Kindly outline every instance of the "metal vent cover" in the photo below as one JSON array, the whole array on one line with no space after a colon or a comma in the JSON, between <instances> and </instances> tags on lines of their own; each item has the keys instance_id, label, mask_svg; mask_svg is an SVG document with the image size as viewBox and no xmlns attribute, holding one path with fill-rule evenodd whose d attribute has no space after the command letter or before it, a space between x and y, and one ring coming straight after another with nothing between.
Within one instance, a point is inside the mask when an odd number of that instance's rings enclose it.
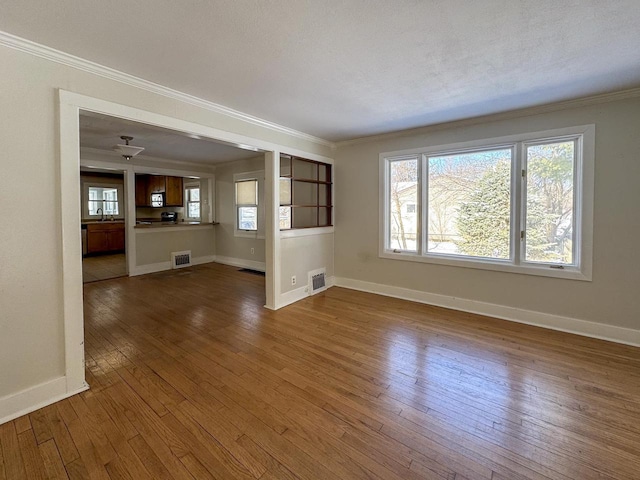
<instances>
[{"instance_id":1,"label":"metal vent cover","mask_svg":"<svg viewBox=\"0 0 640 480\"><path fill-rule=\"evenodd\" d=\"M326 282L326 268L322 268L308 272L308 286L310 295L318 293L327 289Z\"/></svg>"},{"instance_id":2,"label":"metal vent cover","mask_svg":"<svg viewBox=\"0 0 640 480\"><path fill-rule=\"evenodd\" d=\"M192 265L191 260L191 251L183 251L179 252L171 252L171 265L172 269L187 267Z\"/></svg>"}]
</instances>

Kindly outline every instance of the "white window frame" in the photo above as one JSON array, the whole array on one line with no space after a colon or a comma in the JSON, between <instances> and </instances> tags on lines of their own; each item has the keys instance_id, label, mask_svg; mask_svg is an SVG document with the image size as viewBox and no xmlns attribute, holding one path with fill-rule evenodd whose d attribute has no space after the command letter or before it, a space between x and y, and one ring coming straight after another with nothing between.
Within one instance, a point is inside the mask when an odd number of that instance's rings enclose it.
<instances>
[{"instance_id":1,"label":"white window frame","mask_svg":"<svg viewBox=\"0 0 640 480\"><path fill-rule=\"evenodd\" d=\"M379 257L390 259L524 274L587 281L592 281L592 262L595 144L595 125L579 126L527 133L460 143L381 153L379 157L380 205ZM512 148L510 242L510 258L506 260L459 256L427 252L428 204L428 174L427 157L489 149ZM560 265L552 263L525 262L524 258L523 245L520 232L524 229L525 214L524 197L525 179L521 172L525 169L526 147L530 145L566 140L576 138L574 173L574 234L573 251L574 265ZM417 252L393 250L389 246L390 223L389 200L390 187L389 182L390 165L394 160L418 158L418 204L416 208L418 216L418 239Z\"/></svg>"},{"instance_id":2,"label":"white window frame","mask_svg":"<svg viewBox=\"0 0 640 480\"><path fill-rule=\"evenodd\" d=\"M201 221L202 217L202 204L203 206L202 197L202 186L200 181L195 182L185 182L184 187L184 196L185 202L184 206L185 212L184 210L185 215L184 216L186 220L195 221ZM189 217L189 203L199 203L200 216L196 217ZM192 189L196 188L199 190L200 198L199 202L190 201L188 190Z\"/></svg>"},{"instance_id":3,"label":"white window frame","mask_svg":"<svg viewBox=\"0 0 640 480\"><path fill-rule=\"evenodd\" d=\"M87 181L83 183L82 214L82 219L94 219L101 218L103 215L90 215L88 206L89 198L89 189L92 188L115 189L117 193L118 214L113 216L114 219L124 219L124 186L120 184L95 182ZM111 217L111 214L104 214L104 217Z\"/></svg>"},{"instance_id":4,"label":"white window frame","mask_svg":"<svg viewBox=\"0 0 640 480\"><path fill-rule=\"evenodd\" d=\"M261 239L265 239L265 213L264 190L264 183L265 175L264 170L239 173L234 174L233 179L233 198L234 220L234 236L248 238ZM236 204L236 183L247 180L257 180L257 198L258 202L257 207L257 230L243 230L238 228L238 207L243 205Z\"/></svg>"}]
</instances>

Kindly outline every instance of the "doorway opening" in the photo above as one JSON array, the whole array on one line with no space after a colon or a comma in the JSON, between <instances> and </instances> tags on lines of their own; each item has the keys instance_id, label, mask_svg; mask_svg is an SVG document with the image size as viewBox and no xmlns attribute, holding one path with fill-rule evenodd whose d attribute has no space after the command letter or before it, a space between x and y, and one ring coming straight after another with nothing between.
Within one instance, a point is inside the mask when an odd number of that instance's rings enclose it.
<instances>
[{"instance_id":1,"label":"doorway opening","mask_svg":"<svg viewBox=\"0 0 640 480\"><path fill-rule=\"evenodd\" d=\"M80 167L81 213L82 263L83 275L83 284L127 276L128 272L126 257L126 230L125 225L126 217L125 172L121 170L110 170L85 167Z\"/></svg>"},{"instance_id":2,"label":"doorway opening","mask_svg":"<svg viewBox=\"0 0 640 480\"><path fill-rule=\"evenodd\" d=\"M279 166L277 161L281 147L275 143L151 112L66 91L59 90L60 137L60 184L62 248L62 278L64 326L66 394L77 393L88 388L85 378L82 278L81 206L80 183L80 165L86 166L87 155L80 154L80 121L83 116L102 115L121 120L173 131L195 140L203 139L249 151L262 156L265 168L265 202L267 210L265 229L265 306L270 309L278 308L280 296L279 252L280 248L277 219ZM132 271L132 265L137 266L136 257L143 255L153 255L157 242L146 242L150 245L148 249L136 238L147 235L150 240L152 233L141 233L144 229L137 229L135 201L130 197L127 206L125 242L129 275L148 273L158 267L158 262L149 264L142 270ZM123 162L116 167L125 170L125 184L130 196L135 196L136 173L174 175L183 175L184 169L174 162L168 162L161 173L154 165L136 165L129 162ZM90 161L91 166L114 169L114 162ZM176 232L184 226L175 226Z\"/></svg>"}]
</instances>

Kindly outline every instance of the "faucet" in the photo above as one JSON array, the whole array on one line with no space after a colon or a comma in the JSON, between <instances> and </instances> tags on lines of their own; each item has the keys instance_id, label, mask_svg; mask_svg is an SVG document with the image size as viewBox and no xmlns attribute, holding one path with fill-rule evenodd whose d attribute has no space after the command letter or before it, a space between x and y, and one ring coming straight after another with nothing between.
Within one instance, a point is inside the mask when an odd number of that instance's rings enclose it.
<instances>
[{"instance_id":1,"label":"faucet","mask_svg":"<svg viewBox=\"0 0 640 480\"><path fill-rule=\"evenodd\" d=\"M103 208L99 207L96 211L96 215L99 211L101 216L101 221L104 221L104 215Z\"/></svg>"}]
</instances>

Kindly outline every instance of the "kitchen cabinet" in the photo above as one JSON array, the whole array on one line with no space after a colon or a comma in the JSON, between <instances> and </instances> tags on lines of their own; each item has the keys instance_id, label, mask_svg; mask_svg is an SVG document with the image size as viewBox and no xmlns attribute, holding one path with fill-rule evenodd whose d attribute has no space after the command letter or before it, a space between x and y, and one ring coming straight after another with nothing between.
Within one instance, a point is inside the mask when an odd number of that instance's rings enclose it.
<instances>
[{"instance_id":1,"label":"kitchen cabinet","mask_svg":"<svg viewBox=\"0 0 640 480\"><path fill-rule=\"evenodd\" d=\"M183 206L183 198L184 194L183 183L183 177L178 177L166 176L165 202L165 206Z\"/></svg>"},{"instance_id":2,"label":"kitchen cabinet","mask_svg":"<svg viewBox=\"0 0 640 480\"><path fill-rule=\"evenodd\" d=\"M136 206L141 207L148 207L152 206L151 197L154 194L163 194L164 202L163 206L172 207L182 207L184 202L183 199L183 177L177 177L158 175L136 174L136 190L135 192Z\"/></svg>"},{"instance_id":3,"label":"kitchen cabinet","mask_svg":"<svg viewBox=\"0 0 640 480\"><path fill-rule=\"evenodd\" d=\"M121 251L125 250L125 227L124 223L101 222L103 223L92 223L87 225L87 254Z\"/></svg>"},{"instance_id":4,"label":"kitchen cabinet","mask_svg":"<svg viewBox=\"0 0 640 480\"><path fill-rule=\"evenodd\" d=\"M148 192L148 179L149 175L140 175L136 174L135 179L135 200L136 206L150 206L150 192Z\"/></svg>"}]
</instances>

